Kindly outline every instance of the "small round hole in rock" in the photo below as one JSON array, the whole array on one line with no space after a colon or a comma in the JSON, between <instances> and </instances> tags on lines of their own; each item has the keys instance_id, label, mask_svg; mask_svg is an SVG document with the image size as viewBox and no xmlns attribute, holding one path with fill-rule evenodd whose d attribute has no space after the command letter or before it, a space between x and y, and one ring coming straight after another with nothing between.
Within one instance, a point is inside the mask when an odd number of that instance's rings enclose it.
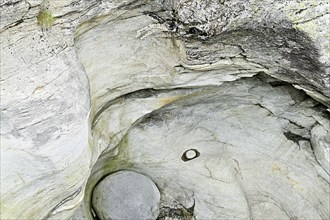
<instances>
[{"instance_id":1,"label":"small round hole in rock","mask_svg":"<svg viewBox=\"0 0 330 220\"><path fill-rule=\"evenodd\" d=\"M200 156L199 150L198 152L196 149L190 149L186 151L185 151L182 156L181 159L185 162L189 161L190 160L194 159Z\"/></svg>"}]
</instances>

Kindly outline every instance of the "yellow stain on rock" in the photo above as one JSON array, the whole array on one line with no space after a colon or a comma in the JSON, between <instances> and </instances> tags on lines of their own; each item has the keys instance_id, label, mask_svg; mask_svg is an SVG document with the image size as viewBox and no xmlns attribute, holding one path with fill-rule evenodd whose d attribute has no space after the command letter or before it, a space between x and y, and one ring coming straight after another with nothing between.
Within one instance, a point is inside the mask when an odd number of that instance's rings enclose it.
<instances>
[{"instance_id":1,"label":"yellow stain on rock","mask_svg":"<svg viewBox=\"0 0 330 220\"><path fill-rule=\"evenodd\" d=\"M281 171L281 169L278 164L275 164L275 162L272 166L272 172Z\"/></svg>"},{"instance_id":2,"label":"yellow stain on rock","mask_svg":"<svg viewBox=\"0 0 330 220\"><path fill-rule=\"evenodd\" d=\"M296 180L288 176L287 177L287 178L292 188L296 190L303 191L303 189L300 185L299 187L299 181Z\"/></svg>"},{"instance_id":3,"label":"yellow stain on rock","mask_svg":"<svg viewBox=\"0 0 330 220\"><path fill-rule=\"evenodd\" d=\"M175 101L179 100L182 97L180 96L172 96L174 97L170 97L162 98L155 104L157 108L163 107L163 106L174 102Z\"/></svg>"},{"instance_id":4,"label":"yellow stain on rock","mask_svg":"<svg viewBox=\"0 0 330 220\"><path fill-rule=\"evenodd\" d=\"M302 191L305 189L303 188L302 188L299 181L294 179L288 175L289 173L282 170L280 166L278 164L274 163L273 162L272 168L273 169L271 169L273 173L277 172L283 175L280 175L285 178L286 178L286 179L293 190L297 190ZM283 180L282 177L281 179Z\"/></svg>"}]
</instances>

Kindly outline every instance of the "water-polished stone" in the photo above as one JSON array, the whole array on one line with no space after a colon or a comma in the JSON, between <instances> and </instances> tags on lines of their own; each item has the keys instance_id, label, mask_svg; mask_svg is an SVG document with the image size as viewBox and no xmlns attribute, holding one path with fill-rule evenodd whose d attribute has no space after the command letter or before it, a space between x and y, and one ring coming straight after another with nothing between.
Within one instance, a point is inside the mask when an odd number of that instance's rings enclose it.
<instances>
[{"instance_id":1,"label":"water-polished stone","mask_svg":"<svg viewBox=\"0 0 330 220\"><path fill-rule=\"evenodd\" d=\"M131 219L156 219L159 213L158 204L160 200L160 194L156 186L152 180L146 176L132 171L119 171L104 178L96 187L93 194L93 206L99 218L103 220L110 219L122 220Z\"/></svg>"}]
</instances>

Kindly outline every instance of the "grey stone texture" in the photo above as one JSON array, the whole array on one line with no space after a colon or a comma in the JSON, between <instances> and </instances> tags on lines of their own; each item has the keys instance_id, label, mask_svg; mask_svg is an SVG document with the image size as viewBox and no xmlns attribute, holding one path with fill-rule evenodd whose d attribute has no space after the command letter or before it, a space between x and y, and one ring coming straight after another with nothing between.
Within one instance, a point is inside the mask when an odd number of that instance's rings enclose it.
<instances>
[{"instance_id":1,"label":"grey stone texture","mask_svg":"<svg viewBox=\"0 0 330 220\"><path fill-rule=\"evenodd\" d=\"M98 216L102 219L156 219L159 213L158 205L160 201L160 193L153 181L149 178L141 174L130 171L119 171L106 177L94 188L93 195L93 206Z\"/></svg>"},{"instance_id":2,"label":"grey stone texture","mask_svg":"<svg viewBox=\"0 0 330 220\"><path fill-rule=\"evenodd\" d=\"M1 181L1 219L92 219L99 205L92 206L91 198L96 185L107 176L124 169L143 174L154 181L160 192L159 212L158 219L186 219L271 218L326 219L329 215L330 81L329 2L325 0L248 0L153 0L149 1L117 0L110 1L102 0L0 0L0 47ZM37 17L40 11L47 9L53 16L56 22L46 30L38 25Z\"/></svg>"}]
</instances>

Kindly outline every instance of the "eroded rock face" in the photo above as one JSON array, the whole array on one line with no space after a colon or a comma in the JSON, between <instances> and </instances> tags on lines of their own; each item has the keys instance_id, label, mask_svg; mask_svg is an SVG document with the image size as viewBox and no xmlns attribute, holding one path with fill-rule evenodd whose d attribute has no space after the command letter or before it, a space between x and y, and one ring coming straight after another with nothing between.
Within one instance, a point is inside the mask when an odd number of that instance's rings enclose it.
<instances>
[{"instance_id":1,"label":"eroded rock face","mask_svg":"<svg viewBox=\"0 0 330 220\"><path fill-rule=\"evenodd\" d=\"M116 171L123 169L136 171L152 178L161 191L159 219L246 218L265 218L270 215L280 218L300 218L322 219L329 215L329 199L329 114L324 106L330 107L329 48L328 39L329 1L281 1L267 0L235 1L196 0L136 1L128 0L108 1L88 0L38 1L0 1L1 16L1 61L1 219L23 219L45 218L68 219L84 198L84 202L75 218L91 218L91 194L99 180ZM55 17L55 24L43 33L35 18L44 4ZM324 104L320 104L293 88L291 84ZM98 158L91 175L90 171Z\"/></svg>"},{"instance_id":2,"label":"eroded rock face","mask_svg":"<svg viewBox=\"0 0 330 220\"><path fill-rule=\"evenodd\" d=\"M191 20L202 19L202 12L188 13L202 7L197 1L193 3L187 1L178 5L165 5L169 7L176 7L181 17L177 21L165 13L151 12L149 7L144 14L142 7L130 6L122 8L115 14L104 18L101 25L90 28L87 22L79 28L76 37L77 53L91 79L91 87L94 110L93 131L95 143L104 154L94 166L86 194L90 195L97 181L104 176L121 169L135 170L151 177L161 189L161 206L159 219L174 218L187 219L227 219L235 216L239 218L265 218L271 216L282 219L308 216L320 220L329 214L327 199L329 174L326 164L329 128L329 116L325 108L288 84L264 75L265 73L309 91L309 95L316 96L324 103L328 104L328 73L318 58L318 51L308 36L285 21L285 15L275 18L276 24L271 26L263 13L259 16L260 22L245 23L239 20L225 25L222 32L215 34L211 27L194 26L195 22L181 22L182 16L190 16ZM102 52L102 60L98 54L88 57L93 47ZM250 80L241 79L236 83L226 82L257 75ZM320 199L325 206L314 208ZM85 206L89 209L91 202L87 199ZM118 64L118 60L124 60L124 67ZM307 197L313 191L314 198ZM315 157L312 150L317 152Z\"/></svg>"},{"instance_id":3,"label":"eroded rock face","mask_svg":"<svg viewBox=\"0 0 330 220\"><path fill-rule=\"evenodd\" d=\"M69 216L71 208L79 204L84 195L86 178L89 174L92 163L92 151L89 138L90 129L88 116L90 111L89 84L84 69L78 60L67 32L55 27L53 33L42 33L36 24L30 26L26 23L1 32L1 176L1 219L34 219L49 218L56 214L60 219L63 210Z\"/></svg>"},{"instance_id":4,"label":"eroded rock face","mask_svg":"<svg viewBox=\"0 0 330 220\"><path fill-rule=\"evenodd\" d=\"M1 62L0 66L1 72L1 185L1 219L42 219L47 218L64 219L73 214L73 208L79 204L83 198L86 182L89 175L95 153L91 144L89 115L90 105L89 82L84 69L77 57L73 45L73 28L76 21L73 13L71 23L67 20L70 16L65 16L64 6L71 1L57 1L61 4L53 5L50 9L54 15L58 17L55 25L48 32L43 32L37 24L37 15L43 1L1 1L1 35L0 44ZM73 5L70 10L74 9Z\"/></svg>"},{"instance_id":5,"label":"eroded rock face","mask_svg":"<svg viewBox=\"0 0 330 220\"><path fill-rule=\"evenodd\" d=\"M197 219L228 219L234 216L239 219L255 218L260 219L266 218L287 219L298 218L323 219L329 215L329 175L316 159L310 144L311 130L320 127L328 129L321 125L323 120L329 120L325 108L288 85L278 85L274 87L258 78L252 78L224 84L219 87L206 88L201 92L192 92L191 96L155 111L139 120L139 122L132 126L112 154L99 160L94 169L91 179L122 169L131 169L151 177L161 190L160 219L173 215L179 219L187 217ZM138 99L125 99L125 102L137 102ZM329 131L319 135L327 135ZM194 150L194 155L189 154Z\"/></svg>"}]
</instances>

